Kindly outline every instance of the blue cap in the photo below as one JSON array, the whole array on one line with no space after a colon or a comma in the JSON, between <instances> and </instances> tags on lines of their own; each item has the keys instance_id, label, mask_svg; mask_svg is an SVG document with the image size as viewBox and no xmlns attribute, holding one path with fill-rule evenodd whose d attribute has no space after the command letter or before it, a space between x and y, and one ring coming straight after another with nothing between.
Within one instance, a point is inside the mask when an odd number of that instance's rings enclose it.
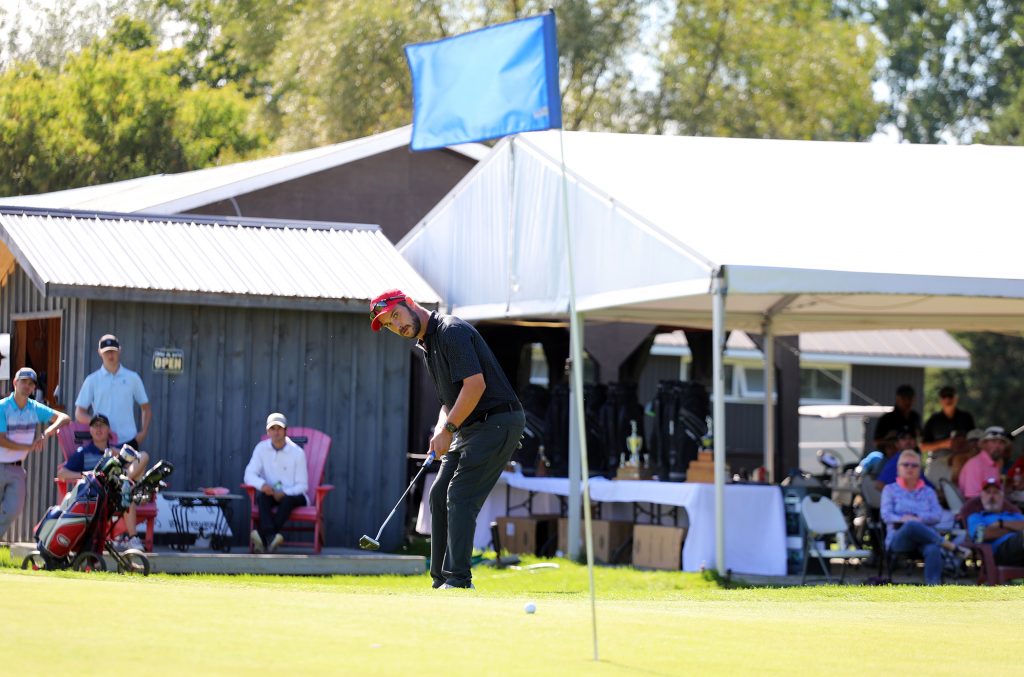
<instances>
[{"instance_id":1,"label":"blue cap","mask_svg":"<svg viewBox=\"0 0 1024 677\"><path fill-rule=\"evenodd\" d=\"M37 384L38 380L36 372L32 369L27 367L23 367L16 372L14 379L15 381L26 378L31 380Z\"/></svg>"}]
</instances>

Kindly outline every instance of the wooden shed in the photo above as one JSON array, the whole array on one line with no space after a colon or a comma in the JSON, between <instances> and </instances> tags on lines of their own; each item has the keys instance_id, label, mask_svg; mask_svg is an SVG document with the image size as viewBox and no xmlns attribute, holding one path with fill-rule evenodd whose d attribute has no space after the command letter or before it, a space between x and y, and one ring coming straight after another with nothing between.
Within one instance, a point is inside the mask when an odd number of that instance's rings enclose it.
<instances>
[{"instance_id":1,"label":"wooden shed","mask_svg":"<svg viewBox=\"0 0 1024 677\"><path fill-rule=\"evenodd\" d=\"M26 363L38 370L47 402L73 414L75 397L86 375L100 367L96 340L107 332L119 336L123 364L141 375L154 410L154 421L145 446L153 458L169 459L176 467L171 486L182 491L211 485L236 488L269 412L283 411L292 425L322 429L333 438L324 481L338 487L327 497L327 545L355 545L361 533L387 513L406 481L406 445L409 398L409 345L396 337L373 334L368 327L367 301L388 286L399 285L418 298L436 305L438 297L397 252L378 227L352 224L181 216L148 216L13 207L0 210L0 327L10 332L10 372ZM46 507L58 499L51 479L62 457L54 442L43 454L28 458L29 486L26 508L6 535L7 540L30 540L32 527ZM231 527L237 535L247 533L248 508L237 510ZM385 548L400 542L403 521L399 518L384 535ZM160 355L181 355L181 368L168 370Z\"/></svg>"}]
</instances>

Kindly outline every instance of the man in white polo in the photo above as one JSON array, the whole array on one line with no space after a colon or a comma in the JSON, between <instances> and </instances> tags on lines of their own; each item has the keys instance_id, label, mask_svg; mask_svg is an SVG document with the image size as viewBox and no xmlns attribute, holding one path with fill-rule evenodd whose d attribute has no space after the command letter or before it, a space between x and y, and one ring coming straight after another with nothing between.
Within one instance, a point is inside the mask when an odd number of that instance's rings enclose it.
<instances>
[{"instance_id":1,"label":"man in white polo","mask_svg":"<svg viewBox=\"0 0 1024 677\"><path fill-rule=\"evenodd\" d=\"M281 532L293 509L308 505L308 472L304 450L287 436L287 420L283 414L274 412L268 416L265 427L268 439L260 441L254 448L251 459L245 470L244 483L257 488L256 500L259 511L259 526L250 533L250 542L254 552L275 551L285 541Z\"/></svg>"},{"instance_id":2,"label":"man in white polo","mask_svg":"<svg viewBox=\"0 0 1024 677\"><path fill-rule=\"evenodd\" d=\"M33 369L26 367L17 370L14 379L14 393L0 401L0 538L22 510L25 502L26 473L22 465L27 453L43 451L45 439L56 434L60 427L70 422L68 416L32 399L36 389L37 376ZM41 436L37 436L38 424L49 424Z\"/></svg>"},{"instance_id":3,"label":"man in white polo","mask_svg":"<svg viewBox=\"0 0 1024 677\"><path fill-rule=\"evenodd\" d=\"M107 333L99 341L98 351L103 363L102 367L87 376L76 399L75 417L78 422L88 424L95 414L103 414L109 419L111 431L116 435L118 444L126 444L138 450L147 437L152 421L152 410L141 377L120 364L120 345L116 336ZM141 412L141 431L136 426L134 407L135 403L139 404Z\"/></svg>"}]
</instances>

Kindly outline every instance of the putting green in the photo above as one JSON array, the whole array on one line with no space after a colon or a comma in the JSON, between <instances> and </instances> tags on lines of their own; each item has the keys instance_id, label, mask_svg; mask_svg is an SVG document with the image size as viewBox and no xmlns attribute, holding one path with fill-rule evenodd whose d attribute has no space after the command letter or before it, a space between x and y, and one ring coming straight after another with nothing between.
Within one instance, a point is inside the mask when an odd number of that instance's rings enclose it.
<instances>
[{"instance_id":1,"label":"putting green","mask_svg":"<svg viewBox=\"0 0 1024 677\"><path fill-rule=\"evenodd\" d=\"M804 670L817 674L1006 674L1019 670L1019 620L1024 617L1024 592L1019 588L879 589L853 588L710 590L674 593L675 599L599 599L597 609L601 661L592 662L590 603L584 594L543 591L540 577L522 576L524 592L429 590L426 577L414 579L425 589L397 589L378 578L332 588L327 579L282 583L211 578L127 578L110 574L23 573L0 570L0 588L5 620L0 642L5 674L108 673L124 661L149 674L226 674L275 669L293 673L494 675L791 673ZM527 600L538 604L534 615L523 612Z\"/></svg>"}]
</instances>

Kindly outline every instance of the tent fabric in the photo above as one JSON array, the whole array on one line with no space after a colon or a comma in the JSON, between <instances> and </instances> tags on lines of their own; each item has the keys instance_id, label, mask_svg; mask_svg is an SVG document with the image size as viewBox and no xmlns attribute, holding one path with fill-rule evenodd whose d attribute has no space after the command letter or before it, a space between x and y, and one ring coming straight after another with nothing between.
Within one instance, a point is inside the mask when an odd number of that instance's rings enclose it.
<instances>
[{"instance_id":1,"label":"tent fabric","mask_svg":"<svg viewBox=\"0 0 1024 677\"><path fill-rule=\"evenodd\" d=\"M1024 148L981 146L929 146L683 137L577 132L564 132L568 212L573 235L577 306L590 319L711 327L710 293L714 276L721 273L727 286L727 328L759 331L766 315L772 315L775 334L856 329L923 328L1018 330L1024 309L1024 269L1017 260L1024 241L1024 215L1015 204L1019 170L1024 163ZM460 316L471 320L564 315L568 312L559 131L548 131L507 137L398 244L399 250Z\"/></svg>"}]
</instances>

